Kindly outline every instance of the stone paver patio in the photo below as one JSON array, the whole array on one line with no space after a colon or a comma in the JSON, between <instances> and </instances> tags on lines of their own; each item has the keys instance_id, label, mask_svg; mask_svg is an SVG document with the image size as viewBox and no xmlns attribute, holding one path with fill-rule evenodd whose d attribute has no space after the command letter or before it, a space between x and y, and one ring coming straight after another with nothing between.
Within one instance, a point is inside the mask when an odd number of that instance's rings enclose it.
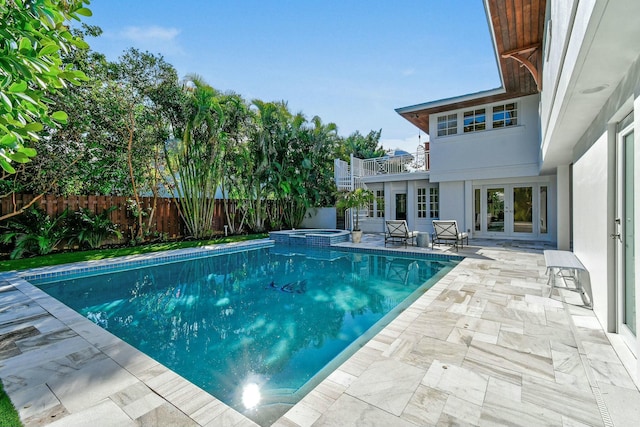
<instances>
[{"instance_id":1,"label":"stone paver patio","mask_svg":"<svg viewBox=\"0 0 640 427\"><path fill-rule=\"evenodd\" d=\"M640 418L640 393L618 357L593 312L580 306L580 298L574 293L559 290L549 299L541 243L476 240L459 252L465 259L276 422L275 426L329 426L530 425L586 426L635 425ZM0 378L26 426L136 425L255 426L250 420L13 274L4 274L0 280ZM381 235L365 235L362 247L383 247ZM409 251L430 251L410 246ZM435 251L452 251L447 246Z\"/></svg>"}]
</instances>

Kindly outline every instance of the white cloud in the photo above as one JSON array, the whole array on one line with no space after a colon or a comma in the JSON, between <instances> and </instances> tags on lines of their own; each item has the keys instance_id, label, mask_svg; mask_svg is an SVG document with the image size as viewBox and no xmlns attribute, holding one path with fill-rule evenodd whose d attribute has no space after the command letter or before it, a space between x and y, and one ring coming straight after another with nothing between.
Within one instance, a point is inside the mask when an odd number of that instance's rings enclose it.
<instances>
[{"instance_id":1,"label":"white cloud","mask_svg":"<svg viewBox=\"0 0 640 427\"><path fill-rule=\"evenodd\" d=\"M180 33L180 30L173 28L165 28L158 26L141 27L133 26L124 28L120 33L120 36L124 38L129 39L135 42L143 42L148 40L161 41L166 42L175 40Z\"/></svg>"},{"instance_id":2,"label":"white cloud","mask_svg":"<svg viewBox=\"0 0 640 427\"><path fill-rule=\"evenodd\" d=\"M415 68L410 68L403 70L402 73L403 76L409 76L414 75L416 71Z\"/></svg>"},{"instance_id":3,"label":"white cloud","mask_svg":"<svg viewBox=\"0 0 640 427\"><path fill-rule=\"evenodd\" d=\"M181 30L173 27L164 27L153 25L144 27L136 26L129 26L115 32L105 33L108 37L125 41L131 46L154 53L160 53L167 56L181 56L186 54L179 41Z\"/></svg>"}]
</instances>

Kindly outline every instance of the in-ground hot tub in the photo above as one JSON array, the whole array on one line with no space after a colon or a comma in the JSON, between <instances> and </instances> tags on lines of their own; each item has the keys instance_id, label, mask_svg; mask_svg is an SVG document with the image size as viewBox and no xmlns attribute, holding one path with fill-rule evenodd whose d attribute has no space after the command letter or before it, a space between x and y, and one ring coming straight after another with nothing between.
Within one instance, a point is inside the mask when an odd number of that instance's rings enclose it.
<instances>
[{"instance_id":1,"label":"in-ground hot tub","mask_svg":"<svg viewBox=\"0 0 640 427\"><path fill-rule=\"evenodd\" d=\"M322 247L349 241L350 231L331 229L303 229L295 230L290 230L274 231L269 233L269 238L279 244L290 245L301 245L315 247Z\"/></svg>"}]
</instances>

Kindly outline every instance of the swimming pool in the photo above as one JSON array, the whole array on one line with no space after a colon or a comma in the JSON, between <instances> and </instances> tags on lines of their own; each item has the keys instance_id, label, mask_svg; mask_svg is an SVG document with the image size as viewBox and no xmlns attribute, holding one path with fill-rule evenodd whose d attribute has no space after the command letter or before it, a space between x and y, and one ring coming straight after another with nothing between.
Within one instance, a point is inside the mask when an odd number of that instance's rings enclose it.
<instances>
[{"instance_id":1,"label":"swimming pool","mask_svg":"<svg viewBox=\"0 0 640 427\"><path fill-rule=\"evenodd\" d=\"M30 280L46 292L261 424L268 424L284 412L457 263L455 260L408 257L400 253L351 252L328 249L286 247L275 245L196 259L110 272L93 276Z\"/></svg>"}]
</instances>

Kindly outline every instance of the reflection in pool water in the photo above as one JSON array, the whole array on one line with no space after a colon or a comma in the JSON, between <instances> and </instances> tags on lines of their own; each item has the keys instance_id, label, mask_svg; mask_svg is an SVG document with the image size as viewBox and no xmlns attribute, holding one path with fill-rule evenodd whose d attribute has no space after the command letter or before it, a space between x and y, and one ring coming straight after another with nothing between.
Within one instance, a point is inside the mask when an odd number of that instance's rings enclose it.
<instances>
[{"instance_id":1,"label":"reflection in pool water","mask_svg":"<svg viewBox=\"0 0 640 427\"><path fill-rule=\"evenodd\" d=\"M367 253L342 252L326 249L276 247L264 248L57 282L39 285L43 290L238 410L262 424L268 424L281 415L342 361L355 352L360 344L374 334L450 269L457 261L420 259Z\"/></svg>"}]
</instances>

